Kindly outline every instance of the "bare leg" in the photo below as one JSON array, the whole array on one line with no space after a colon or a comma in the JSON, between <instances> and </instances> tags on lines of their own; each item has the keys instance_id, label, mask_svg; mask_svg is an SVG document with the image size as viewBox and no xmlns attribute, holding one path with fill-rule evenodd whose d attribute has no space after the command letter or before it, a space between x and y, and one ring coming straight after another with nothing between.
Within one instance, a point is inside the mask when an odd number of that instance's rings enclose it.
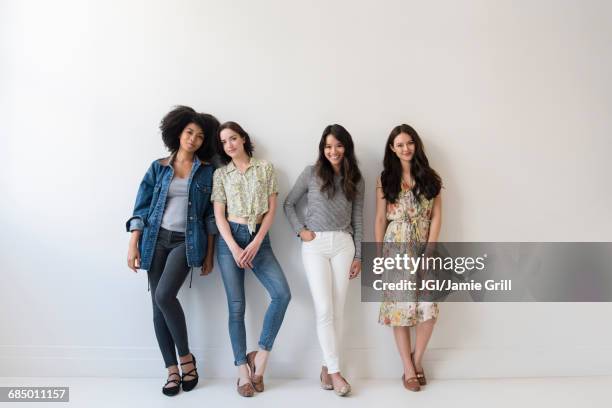
<instances>
[{"instance_id":1,"label":"bare leg","mask_svg":"<svg viewBox=\"0 0 612 408\"><path fill-rule=\"evenodd\" d=\"M406 379L416 376L413 364L410 355L411 351L410 334L410 327L393 327L393 332L396 343L404 368L404 374Z\"/></svg>"},{"instance_id":2,"label":"bare leg","mask_svg":"<svg viewBox=\"0 0 612 408\"><path fill-rule=\"evenodd\" d=\"M249 372L248 366L247 364L243 364L239 366L238 365L239 385L240 386L251 382Z\"/></svg>"},{"instance_id":3,"label":"bare leg","mask_svg":"<svg viewBox=\"0 0 612 408\"><path fill-rule=\"evenodd\" d=\"M195 368L192 362L193 358L191 353L190 353L184 356L179 356L180 362L183 363L189 362L190 363L180 366L182 367L181 369L183 373L188 373ZM193 373L192 374L186 375L185 380L187 381L194 380L197 376L197 374Z\"/></svg>"},{"instance_id":4,"label":"bare leg","mask_svg":"<svg viewBox=\"0 0 612 408\"><path fill-rule=\"evenodd\" d=\"M423 371L422 363L422 359L428 343L431 337L435 323L435 319L430 319L416 325L416 329L415 342L414 361L415 369L420 372Z\"/></svg>"},{"instance_id":5,"label":"bare leg","mask_svg":"<svg viewBox=\"0 0 612 408\"><path fill-rule=\"evenodd\" d=\"M180 375L179 370L177 365L172 365L167 368L168 372L168 380L178 380L180 379ZM178 384L174 383L169 383L164 386L164 388L174 387ZM170 376L172 374L178 374L179 376L174 375Z\"/></svg>"},{"instance_id":6,"label":"bare leg","mask_svg":"<svg viewBox=\"0 0 612 408\"><path fill-rule=\"evenodd\" d=\"M266 350L264 350L260 348L255 355L255 366L256 372L253 374L262 375L263 375L265 371L267 364L270 352Z\"/></svg>"}]
</instances>

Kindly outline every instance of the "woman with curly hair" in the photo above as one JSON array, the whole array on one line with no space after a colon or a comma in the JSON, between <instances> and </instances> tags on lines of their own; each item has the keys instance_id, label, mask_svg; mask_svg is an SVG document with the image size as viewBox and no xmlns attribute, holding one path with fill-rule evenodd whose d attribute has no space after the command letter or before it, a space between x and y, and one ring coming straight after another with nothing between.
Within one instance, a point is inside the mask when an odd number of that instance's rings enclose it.
<instances>
[{"instance_id":1,"label":"woman with curly hair","mask_svg":"<svg viewBox=\"0 0 612 408\"><path fill-rule=\"evenodd\" d=\"M396 244L392 245L407 251L409 256L419 256L415 248L421 248L425 243L437 241L441 226L441 178L430 166L421 139L416 131L410 125L402 124L393 128L386 143L384 158L384 169L377 181L376 198L375 241ZM380 308L379 323L393 327L393 331L397 347L404 366L402 381L405 388L411 391L417 391L427 383L422 365L422 358L433 330L438 313L437 304L432 302L419 302L417 298L409 301L400 301L385 299ZM410 326L416 326L415 347L411 354Z\"/></svg>"},{"instance_id":2,"label":"woman with curly hair","mask_svg":"<svg viewBox=\"0 0 612 408\"><path fill-rule=\"evenodd\" d=\"M128 267L136 272L139 268L147 271L153 306L153 316L155 333L168 373L167 381L161 392L171 397L179 392L181 385L184 391L191 391L198 382L195 356L189 350L185 316L176 295L191 269L201 267L201 276L212 272L215 226L213 209L210 200L214 167L209 162L215 152L215 135L220 122L210 114L198 113L190 107L178 106L162 119L160 126L163 142L171 154L167 157L153 161L146 173L139 187L132 217L126 222L126 229L131 232L127 259ZM180 376L176 355L178 351L182 374Z\"/></svg>"}]
</instances>

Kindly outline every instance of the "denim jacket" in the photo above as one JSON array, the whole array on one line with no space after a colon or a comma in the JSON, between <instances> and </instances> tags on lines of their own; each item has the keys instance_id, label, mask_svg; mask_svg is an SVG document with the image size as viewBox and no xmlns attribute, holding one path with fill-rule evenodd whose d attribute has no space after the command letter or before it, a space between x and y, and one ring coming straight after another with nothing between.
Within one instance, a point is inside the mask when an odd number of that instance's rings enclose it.
<instances>
[{"instance_id":1,"label":"denim jacket","mask_svg":"<svg viewBox=\"0 0 612 408\"><path fill-rule=\"evenodd\" d=\"M165 208L168 190L175 171L171 164L175 156L154 161L147 171L140 185L136 198L133 215L126 223L126 231L142 230L139 245L141 260L140 269L146 270L150 269L155 247ZM203 163L195 157L188 181L188 204L185 237L186 255L188 266L192 268L202 266L207 249L208 235L213 235L218 233L214 217L213 205L210 201L214 169L211 164Z\"/></svg>"}]
</instances>

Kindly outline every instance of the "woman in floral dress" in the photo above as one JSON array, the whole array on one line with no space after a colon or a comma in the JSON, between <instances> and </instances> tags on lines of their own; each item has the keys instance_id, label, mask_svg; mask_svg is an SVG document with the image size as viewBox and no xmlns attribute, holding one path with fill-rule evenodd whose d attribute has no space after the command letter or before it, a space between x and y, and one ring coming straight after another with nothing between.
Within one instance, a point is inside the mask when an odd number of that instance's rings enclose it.
<instances>
[{"instance_id":1,"label":"woman in floral dress","mask_svg":"<svg viewBox=\"0 0 612 408\"><path fill-rule=\"evenodd\" d=\"M425 243L437 241L441 225L441 178L429 165L420 137L411 126L403 124L393 128L387 141L384 159L384 169L377 181L377 199L375 229L375 238L376 242L396 243L390 247L412 256L420 256L416 251ZM404 369L402 380L404 387L412 391L419 391L426 381L422 365L422 359L438 315L438 305L432 302L420 302L415 298L398 300L386 297L380 308L379 323L393 327L394 336ZM410 327L414 325L416 330L414 353L411 353Z\"/></svg>"}]
</instances>

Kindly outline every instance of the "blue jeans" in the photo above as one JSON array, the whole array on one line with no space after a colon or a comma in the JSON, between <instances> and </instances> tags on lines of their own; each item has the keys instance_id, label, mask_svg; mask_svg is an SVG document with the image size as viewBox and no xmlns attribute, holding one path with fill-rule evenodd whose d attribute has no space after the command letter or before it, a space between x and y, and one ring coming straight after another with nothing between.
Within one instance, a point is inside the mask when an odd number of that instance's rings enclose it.
<instances>
[{"instance_id":1,"label":"blue jeans","mask_svg":"<svg viewBox=\"0 0 612 408\"><path fill-rule=\"evenodd\" d=\"M260 349L271 350L275 339L282 323L291 295L289 287L283 272L273 253L268 234L266 234L259 250L252 262L253 266L252 271L265 288L271 297L271 301L265 314L259 342ZM237 265L227 244L219 234L216 251L217 259L220 268L228 302L229 318L228 326L234 357L234 364L238 366L246 363L246 334L244 321L245 311L244 270ZM240 247L244 248L254 239L255 234L251 235L248 230L247 225L229 222L230 227L233 238Z\"/></svg>"}]
</instances>

